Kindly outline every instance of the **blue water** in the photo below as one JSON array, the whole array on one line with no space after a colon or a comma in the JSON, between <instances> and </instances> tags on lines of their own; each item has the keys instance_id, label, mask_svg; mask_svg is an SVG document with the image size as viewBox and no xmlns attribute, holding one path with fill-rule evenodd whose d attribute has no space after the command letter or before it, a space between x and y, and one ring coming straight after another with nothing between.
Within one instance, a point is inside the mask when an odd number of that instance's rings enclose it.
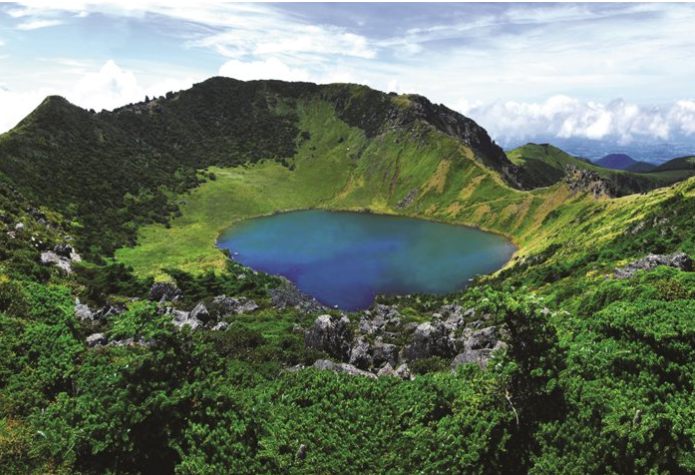
<instances>
[{"instance_id":1,"label":"blue water","mask_svg":"<svg viewBox=\"0 0 695 475\"><path fill-rule=\"evenodd\" d=\"M462 289L471 278L478 274L494 272L504 265L515 251L514 246L503 237L468 227L451 225L409 218L346 212L311 211L294 212L243 221L228 228L219 238L218 246L229 249L236 261L256 270L283 276L294 282L299 289L326 305L348 310L357 310L371 306L377 294L401 294L418 293L443 294Z\"/></svg>"}]
</instances>

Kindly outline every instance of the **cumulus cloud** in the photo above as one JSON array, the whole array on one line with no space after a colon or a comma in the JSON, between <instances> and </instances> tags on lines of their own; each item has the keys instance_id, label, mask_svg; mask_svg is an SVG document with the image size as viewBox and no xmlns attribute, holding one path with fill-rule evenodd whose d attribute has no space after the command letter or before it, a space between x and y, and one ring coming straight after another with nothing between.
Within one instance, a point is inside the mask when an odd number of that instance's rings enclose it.
<instances>
[{"instance_id":1,"label":"cumulus cloud","mask_svg":"<svg viewBox=\"0 0 695 475\"><path fill-rule=\"evenodd\" d=\"M51 87L43 88L33 91L14 91L6 87L0 87L0 132L6 131L13 127L23 118L39 105L46 96L53 95L63 95L71 102L86 109L109 110L129 103L143 100L145 96L156 97L164 94L169 91L176 91L191 87L194 81L190 78L180 80L174 79L168 79L146 86L142 85L133 71L121 69L113 60L109 60L97 71L88 72L78 79L72 88L68 90L61 90Z\"/></svg>"},{"instance_id":2,"label":"cumulus cloud","mask_svg":"<svg viewBox=\"0 0 695 475\"><path fill-rule=\"evenodd\" d=\"M276 79L288 81L308 81L311 75L306 71L299 69L293 69L278 59L273 57L266 60L245 62L237 60L231 60L223 64L218 71L220 75L242 80L271 79Z\"/></svg>"},{"instance_id":3,"label":"cumulus cloud","mask_svg":"<svg viewBox=\"0 0 695 475\"><path fill-rule=\"evenodd\" d=\"M459 102L456 108L477 121L491 132L501 143L536 137L579 138L595 140L613 139L620 143L627 144L635 140L671 140L678 137L695 135L695 100L681 100L665 107L647 107L634 104L618 99L606 104L592 101L585 102L566 96L558 95L541 102L513 102L472 103L465 101Z\"/></svg>"}]
</instances>

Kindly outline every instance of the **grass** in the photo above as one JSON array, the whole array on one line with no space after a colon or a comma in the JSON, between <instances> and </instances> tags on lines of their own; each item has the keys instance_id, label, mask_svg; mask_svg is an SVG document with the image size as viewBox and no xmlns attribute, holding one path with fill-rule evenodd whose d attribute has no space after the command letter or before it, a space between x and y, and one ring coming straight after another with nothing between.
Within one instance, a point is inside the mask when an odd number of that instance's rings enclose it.
<instances>
[{"instance_id":1,"label":"grass","mask_svg":"<svg viewBox=\"0 0 695 475\"><path fill-rule=\"evenodd\" d=\"M237 221L281 211L315 208L342 210L369 209L374 212L401 215L474 226L507 236L520 248L515 259L540 251L554 242L563 242L566 247L588 246L619 234L649 209L650 205L670 195L670 190L658 190L646 196L632 195L617 199L594 199L581 194L573 194L561 183L532 191L519 191L505 185L496 173L478 163L472 151L456 140L421 124L368 139L364 132L337 119L330 105L320 101L305 101L298 104L301 130L310 134L298 147L298 152L287 167L270 160L236 168L209 168L217 179L209 180L180 198L182 215L167 225L149 225L140 229L137 246L118 250L116 260L133 267L138 275L166 279L165 268L176 268L196 274L211 270L222 270L226 259L214 243L222 231ZM414 200L405 207L403 199L414 194ZM513 161L521 160L516 154L511 154Z\"/></svg>"}]
</instances>

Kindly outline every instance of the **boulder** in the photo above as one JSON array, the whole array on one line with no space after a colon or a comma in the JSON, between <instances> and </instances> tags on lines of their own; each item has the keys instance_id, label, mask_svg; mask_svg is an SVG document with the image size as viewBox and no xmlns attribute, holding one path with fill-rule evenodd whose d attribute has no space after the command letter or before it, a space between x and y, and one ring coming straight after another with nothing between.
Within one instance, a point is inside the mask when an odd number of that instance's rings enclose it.
<instances>
[{"instance_id":1,"label":"boulder","mask_svg":"<svg viewBox=\"0 0 695 475\"><path fill-rule=\"evenodd\" d=\"M96 320L107 320L112 317L118 315L127 311L127 307L123 305L117 305L106 305L100 309L94 312L93 319Z\"/></svg>"},{"instance_id":2,"label":"boulder","mask_svg":"<svg viewBox=\"0 0 695 475\"><path fill-rule=\"evenodd\" d=\"M353 365L363 370L369 369L372 365L371 346L367 340L363 337L359 337L356 341L354 346L352 347L349 360L349 364Z\"/></svg>"},{"instance_id":3,"label":"boulder","mask_svg":"<svg viewBox=\"0 0 695 475\"><path fill-rule=\"evenodd\" d=\"M151 288L148 296L148 300L158 302L176 302L182 299L183 297L181 290L171 283L155 283Z\"/></svg>"},{"instance_id":4,"label":"boulder","mask_svg":"<svg viewBox=\"0 0 695 475\"><path fill-rule=\"evenodd\" d=\"M72 246L66 243L58 243L60 244L56 244L53 250L56 254L62 257L70 259L74 251L73 250Z\"/></svg>"},{"instance_id":5,"label":"boulder","mask_svg":"<svg viewBox=\"0 0 695 475\"><path fill-rule=\"evenodd\" d=\"M413 334L412 342L404 350L404 355L406 359L410 361L435 356L446 357L450 357L454 356L456 351L454 343L449 337L450 331L443 322L428 322L418 325Z\"/></svg>"},{"instance_id":6,"label":"boulder","mask_svg":"<svg viewBox=\"0 0 695 475\"><path fill-rule=\"evenodd\" d=\"M325 352L336 358L345 361L350 357L350 344L352 337L349 327L350 320L344 316L338 318L326 314L318 317L310 329L305 332L305 344L309 348Z\"/></svg>"},{"instance_id":7,"label":"boulder","mask_svg":"<svg viewBox=\"0 0 695 475\"><path fill-rule=\"evenodd\" d=\"M203 326L203 323L199 320L195 318L191 318L190 313L168 307L166 313L172 316L172 322L178 329L182 329L186 326L190 327L191 330L195 330Z\"/></svg>"},{"instance_id":8,"label":"boulder","mask_svg":"<svg viewBox=\"0 0 695 475\"><path fill-rule=\"evenodd\" d=\"M210 313L204 303L201 302L197 305L193 309L190 313L190 318L200 320L203 324L208 323L211 319Z\"/></svg>"},{"instance_id":9,"label":"boulder","mask_svg":"<svg viewBox=\"0 0 695 475\"><path fill-rule=\"evenodd\" d=\"M103 333L95 333L90 335L86 338L86 342L88 347L93 347L106 345L108 343L108 339L106 337Z\"/></svg>"},{"instance_id":10,"label":"boulder","mask_svg":"<svg viewBox=\"0 0 695 475\"><path fill-rule=\"evenodd\" d=\"M227 315L250 313L258 309L259 307L254 300L248 299L244 297L235 298L224 295L221 295L214 298L211 305L211 312L218 314L218 319Z\"/></svg>"},{"instance_id":11,"label":"boulder","mask_svg":"<svg viewBox=\"0 0 695 475\"><path fill-rule=\"evenodd\" d=\"M92 321L94 320L94 313L86 304L82 304L79 299L76 299L75 304L75 315L77 319L83 322Z\"/></svg>"},{"instance_id":12,"label":"boulder","mask_svg":"<svg viewBox=\"0 0 695 475\"><path fill-rule=\"evenodd\" d=\"M374 379L378 377L370 372L361 370L352 365L344 363L336 363L329 360L318 360L314 363L313 367L317 369L324 370L329 370L333 371L337 373L344 373L355 376L362 376Z\"/></svg>"},{"instance_id":13,"label":"boulder","mask_svg":"<svg viewBox=\"0 0 695 475\"><path fill-rule=\"evenodd\" d=\"M227 329L230 325L229 323L225 322L218 322L218 323L214 325L211 329L211 330L216 331L223 331Z\"/></svg>"},{"instance_id":14,"label":"boulder","mask_svg":"<svg viewBox=\"0 0 695 475\"><path fill-rule=\"evenodd\" d=\"M386 332L388 327L394 329L401 325L400 313L395 308L384 305L377 304L372 311L365 311L363 316L360 321L359 326L360 333L365 334L382 334Z\"/></svg>"},{"instance_id":15,"label":"boulder","mask_svg":"<svg viewBox=\"0 0 695 475\"><path fill-rule=\"evenodd\" d=\"M628 279L633 277L635 273L641 270L652 270L660 266L664 266L673 267L683 271L689 272L693 271L693 261L688 255L682 252L678 252L668 255L650 254L643 258L633 261L622 267L614 269L614 276L618 279Z\"/></svg>"},{"instance_id":16,"label":"boulder","mask_svg":"<svg viewBox=\"0 0 695 475\"><path fill-rule=\"evenodd\" d=\"M380 368L377 374L378 377L387 377L391 376L393 377L397 377L396 373L393 367L390 363L386 363L383 367Z\"/></svg>"},{"instance_id":17,"label":"boulder","mask_svg":"<svg viewBox=\"0 0 695 475\"><path fill-rule=\"evenodd\" d=\"M414 379L414 377L411 372L407 364L403 363L395 370L396 376L402 380L410 380Z\"/></svg>"},{"instance_id":18,"label":"boulder","mask_svg":"<svg viewBox=\"0 0 695 475\"><path fill-rule=\"evenodd\" d=\"M67 258L62 257L52 251L43 251L40 256L40 260L41 264L46 265L55 265L64 271L69 274L72 273L71 260Z\"/></svg>"},{"instance_id":19,"label":"boulder","mask_svg":"<svg viewBox=\"0 0 695 475\"><path fill-rule=\"evenodd\" d=\"M397 346L393 344L385 343L378 336L375 342L371 349L372 359L373 364L375 367L379 367L385 364L396 365L398 361L398 356L399 350Z\"/></svg>"},{"instance_id":20,"label":"boulder","mask_svg":"<svg viewBox=\"0 0 695 475\"><path fill-rule=\"evenodd\" d=\"M281 286L270 290L272 306L279 309L292 308L297 309L309 314L328 311L328 307L321 304L313 298L305 294L298 289L290 281L285 281Z\"/></svg>"},{"instance_id":21,"label":"boulder","mask_svg":"<svg viewBox=\"0 0 695 475\"><path fill-rule=\"evenodd\" d=\"M410 380L414 379L414 378L407 364L402 364L395 370L391 364L387 363L377 372L377 377L395 377L402 380Z\"/></svg>"},{"instance_id":22,"label":"boulder","mask_svg":"<svg viewBox=\"0 0 695 475\"><path fill-rule=\"evenodd\" d=\"M496 327L490 326L473 332L465 341L464 346L472 350L486 348L493 348L497 342L496 331Z\"/></svg>"},{"instance_id":23,"label":"boulder","mask_svg":"<svg viewBox=\"0 0 695 475\"><path fill-rule=\"evenodd\" d=\"M464 351L456 356L451 363L451 368L452 372L456 372L459 366L470 363L476 363L481 369L485 370L488 362L492 356L494 352L506 347L504 342L499 341L491 348L481 348L473 349L468 346L464 347Z\"/></svg>"}]
</instances>

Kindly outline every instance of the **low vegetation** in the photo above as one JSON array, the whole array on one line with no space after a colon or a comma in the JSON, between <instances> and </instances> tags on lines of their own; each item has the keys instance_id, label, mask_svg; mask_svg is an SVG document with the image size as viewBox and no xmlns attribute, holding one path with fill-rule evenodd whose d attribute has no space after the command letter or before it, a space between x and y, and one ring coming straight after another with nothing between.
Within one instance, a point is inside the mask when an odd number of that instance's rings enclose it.
<instances>
[{"instance_id":1,"label":"low vegetation","mask_svg":"<svg viewBox=\"0 0 695 475\"><path fill-rule=\"evenodd\" d=\"M695 373L695 274L685 267L645 267L627 278L617 278L613 270L653 253L695 255L691 218L695 212L695 178L645 193L609 198L576 186L546 167L580 166L571 157L531 156L532 146L510 154L509 164L480 150L495 151L488 139L455 136L422 118L400 123L389 118L394 109L405 118L419 97L388 96L360 87L267 83L233 84L254 99L233 104L253 115L254 128L270 120L267 131L239 129L236 120L218 122L214 103L226 85L214 81L205 87L136 105L123 112L79 115L85 124L61 129L40 111L0 140L0 269L0 473L12 474L414 473L515 473L552 474L692 473L695 469L693 380ZM521 249L505 269L449 296L382 296L377 302L397 309L406 324L429 322L448 304L485 314L504 333L506 345L484 367L469 363L452 372L447 358L426 358L413 365L414 379L376 378L297 366L332 357L305 344L304 332L322 312L279 304L274 292L285 284L281 279L248 270L226 258L213 244L220 230L238 220L283 210L311 207L376 211L479 226L510 236ZM172 316L222 295L254 301L254 311L225 315L221 329L177 327ZM132 170L119 172L108 191L95 163L117 155L130 157ZM167 123L171 153L166 156L151 144L160 138L136 134L145 119ZM41 261L46 252L63 252L71 244L88 260L69 259L71 273ZM524 190L515 166L556 177L538 189ZM168 305L149 294L155 280L172 282L181 292ZM40 171L49 169L75 178L42 190ZM196 147L184 137L207 144L186 166L178 160ZM120 150L112 142L124 130L131 130ZM102 138L115 146L111 156L99 148ZM50 100L60 115L73 106ZM185 135L176 124L195 117ZM85 135L60 136L60 130L83 130ZM101 316L81 317L85 304ZM66 155L63 139L81 154ZM162 170L143 176L161 158ZM109 344L86 342L99 333ZM354 327L362 314L349 314Z\"/></svg>"}]
</instances>

